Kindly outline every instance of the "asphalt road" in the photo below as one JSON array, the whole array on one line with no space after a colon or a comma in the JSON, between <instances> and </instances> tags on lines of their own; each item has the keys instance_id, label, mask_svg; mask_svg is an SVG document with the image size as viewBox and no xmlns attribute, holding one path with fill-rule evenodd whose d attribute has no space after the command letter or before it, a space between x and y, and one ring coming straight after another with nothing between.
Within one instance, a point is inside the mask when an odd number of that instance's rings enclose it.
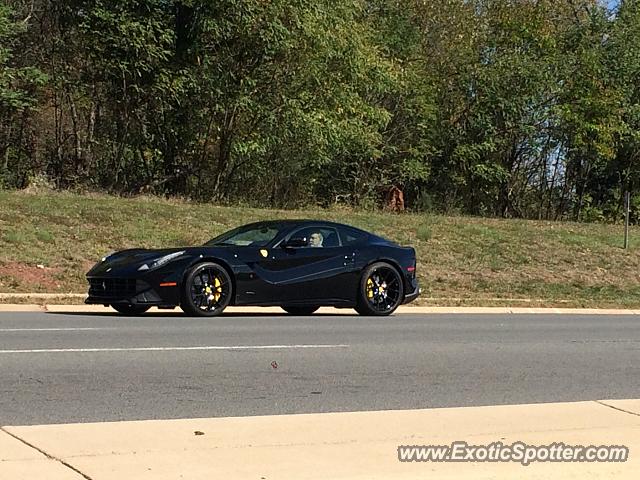
<instances>
[{"instance_id":1,"label":"asphalt road","mask_svg":"<svg viewBox=\"0 0 640 480\"><path fill-rule=\"evenodd\" d=\"M226 316L215 319L196 319L174 315L131 318L105 315L26 313L0 313L0 425L17 425L126 420L284 414L289 413L372 410L530 403L640 397L640 318L636 316L502 315L399 315L388 318L318 315L310 317L275 316Z\"/></svg>"}]
</instances>

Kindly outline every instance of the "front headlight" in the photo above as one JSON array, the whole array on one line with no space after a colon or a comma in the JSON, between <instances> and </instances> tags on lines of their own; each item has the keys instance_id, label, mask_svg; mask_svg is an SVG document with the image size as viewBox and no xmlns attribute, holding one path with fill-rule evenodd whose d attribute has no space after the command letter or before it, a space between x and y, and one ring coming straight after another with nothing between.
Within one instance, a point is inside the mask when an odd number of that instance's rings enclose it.
<instances>
[{"instance_id":1,"label":"front headlight","mask_svg":"<svg viewBox=\"0 0 640 480\"><path fill-rule=\"evenodd\" d=\"M109 257L118 252L114 251L112 251L105 255L101 258L101 262L102 262L106 261Z\"/></svg>"},{"instance_id":2,"label":"front headlight","mask_svg":"<svg viewBox=\"0 0 640 480\"><path fill-rule=\"evenodd\" d=\"M164 265L170 261L184 254L186 251L178 251L180 252L175 252L156 259L150 263L146 263L142 265L138 268L138 271L152 270L159 267Z\"/></svg>"}]
</instances>

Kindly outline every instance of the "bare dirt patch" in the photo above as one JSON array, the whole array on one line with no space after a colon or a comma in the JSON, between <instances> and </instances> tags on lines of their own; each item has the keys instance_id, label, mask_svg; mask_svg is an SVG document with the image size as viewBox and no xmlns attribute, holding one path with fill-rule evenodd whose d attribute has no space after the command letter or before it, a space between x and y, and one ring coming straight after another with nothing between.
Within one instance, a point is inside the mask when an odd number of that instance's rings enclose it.
<instances>
[{"instance_id":1,"label":"bare dirt patch","mask_svg":"<svg viewBox=\"0 0 640 480\"><path fill-rule=\"evenodd\" d=\"M62 270L62 268L33 265L17 262L8 262L10 263L0 264L0 288L6 289L8 287L35 287L39 289L53 290L57 290L61 288L61 283L58 277Z\"/></svg>"}]
</instances>

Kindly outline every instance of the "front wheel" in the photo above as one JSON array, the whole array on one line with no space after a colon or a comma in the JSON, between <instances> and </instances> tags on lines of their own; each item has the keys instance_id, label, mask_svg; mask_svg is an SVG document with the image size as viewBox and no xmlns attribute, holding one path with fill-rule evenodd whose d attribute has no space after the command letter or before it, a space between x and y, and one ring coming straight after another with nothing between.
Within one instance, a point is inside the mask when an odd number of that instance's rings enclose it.
<instances>
[{"instance_id":1,"label":"front wheel","mask_svg":"<svg viewBox=\"0 0 640 480\"><path fill-rule=\"evenodd\" d=\"M383 316L391 314L401 303L403 299L403 284L401 276L397 269L388 263L384 262L378 262L369 266L363 273L361 279L356 308L357 312L362 315L375 316Z\"/></svg>"},{"instance_id":2,"label":"front wheel","mask_svg":"<svg viewBox=\"0 0 640 480\"><path fill-rule=\"evenodd\" d=\"M225 268L218 264L213 262L206 262L194 266L188 273L185 279L181 307L187 314L197 316L205 316L210 317L219 315L227 307L231 300L232 290L232 283L229 275Z\"/></svg>"},{"instance_id":3,"label":"front wheel","mask_svg":"<svg viewBox=\"0 0 640 480\"><path fill-rule=\"evenodd\" d=\"M281 307L284 310L291 315L298 316L306 316L312 314L319 309L319 306L292 306L286 305Z\"/></svg>"},{"instance_id":4,"label":"front wheel","mask_svg":"<svg viewBox=\"0 0 640 480\"><path fill-rule=\"evenodd\" d=\"M150 306L127 304L112 304L111 307L121 314L133 316L142 314L149 310Z\"/></svg>"}]
</instances>

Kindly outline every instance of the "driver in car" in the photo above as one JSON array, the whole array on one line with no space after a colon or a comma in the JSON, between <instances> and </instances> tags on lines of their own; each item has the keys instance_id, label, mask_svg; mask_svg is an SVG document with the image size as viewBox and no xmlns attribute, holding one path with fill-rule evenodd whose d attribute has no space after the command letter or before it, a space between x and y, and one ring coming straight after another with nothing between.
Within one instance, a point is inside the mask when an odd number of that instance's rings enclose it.
<instances>
[{"instance_id":1,"label":"driver in car","mask_svg":"<svg viewBox=\"0 0 640 480\"><path fill-rule=\"evenodd\" d=\"M319 232L315 232L310 235L309 242L309 246L312 248L322 248L323 246L323 235Z\"/></svg>"}]
</instances>

